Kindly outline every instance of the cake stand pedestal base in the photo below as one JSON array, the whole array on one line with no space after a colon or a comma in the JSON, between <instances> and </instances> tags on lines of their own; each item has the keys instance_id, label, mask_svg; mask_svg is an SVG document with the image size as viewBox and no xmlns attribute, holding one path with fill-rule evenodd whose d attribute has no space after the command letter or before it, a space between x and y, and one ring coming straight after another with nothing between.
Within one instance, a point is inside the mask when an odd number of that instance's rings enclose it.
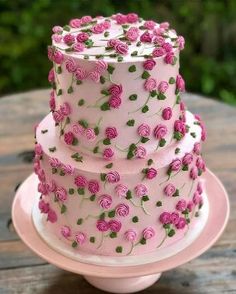
<instances>
[{"instance_id":1,"label":"cake stand pedestal base","mask_svg":"<svg viewBox=\"0 0 236 294\"><path fill-rule=\"evenodd\" d=\"M97 288L107 292L116 293L134 293L140 291L149 287L155 283L160 278L161 274L162 273L157 274L139 277L129 278L100 278L92 276L84 276L85 279L92 285Z\"/></svg>"}]
</instances>

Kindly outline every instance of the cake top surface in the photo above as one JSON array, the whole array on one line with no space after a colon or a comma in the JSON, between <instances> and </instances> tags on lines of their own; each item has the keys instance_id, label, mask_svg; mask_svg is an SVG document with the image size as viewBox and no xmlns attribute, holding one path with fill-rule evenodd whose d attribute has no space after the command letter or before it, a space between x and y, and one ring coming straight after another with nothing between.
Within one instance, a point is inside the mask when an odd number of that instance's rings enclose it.
<instances>
[{"instance_id":1,"label":"cake top surface","mask_svg":"<svg viewBox=\"0 0 236 294\"><path fill-rule=\"evenodd\" d=\"M184 38L177 35L175 30L169 28L169 23L165 22L159 24L152 20L144 20L134 13L130 13L126 15L118 13L109 17L98 16L94 18L87 16L70 20L69 25L65 25L64 27L54 26L52 30L53 32L52 36L53 46L60 51L73 57L80 59L103 59L107 61L115 62L130 61L140 61L146 58L154 57L157 58L169 54L173 55L175 50L184 48Z\"/></svg>"}]
</instances>

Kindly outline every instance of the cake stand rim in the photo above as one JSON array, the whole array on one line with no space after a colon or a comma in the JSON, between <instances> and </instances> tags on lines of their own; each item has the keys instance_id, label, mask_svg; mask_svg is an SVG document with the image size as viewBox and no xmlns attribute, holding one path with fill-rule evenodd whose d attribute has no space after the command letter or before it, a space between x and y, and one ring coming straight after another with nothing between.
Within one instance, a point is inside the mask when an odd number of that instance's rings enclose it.
<instances>
[{"instance_id":1,"label":"cake stand rim","mask_svg":"<svg viewBox=\"0 0 236 294\"><path fill-rule=\"evenodd\" d=\"M230 210L228 195L223 185L213 172L208 169L203 177L206 181L206 190L213 189L217 189L221 196L221 202L213 201L212 195L208 198L209 204L209 220L196 240L183 250L175 255L159 261L143 265L127 266L103 266L80 262L69 258L52 249L39 235L33 223L31 213L34 201L29 198L30 200L24 207L20 206L21 194L21 190L23 190L24 186L30 183L36 175L32 174L22 183L15 195L12 206L12 218L15 229L22 241L35 253L45 260L54 265L65 270L79 274L103 278L129 278L156 274L156 273L166 271L186 263L202 254L212 246L216 242L223 232L227 224L229 218ZM211 235L211 229L214 224L213 221L214 217L212 213L215 207L223 207L224 211L224 215L221 215L221 218L215 218L218 222L213 235ZM209 185L209 181L214 181L214 185ZM208 238L208 242L204 240Z\"/></svg>"}]
</instances>

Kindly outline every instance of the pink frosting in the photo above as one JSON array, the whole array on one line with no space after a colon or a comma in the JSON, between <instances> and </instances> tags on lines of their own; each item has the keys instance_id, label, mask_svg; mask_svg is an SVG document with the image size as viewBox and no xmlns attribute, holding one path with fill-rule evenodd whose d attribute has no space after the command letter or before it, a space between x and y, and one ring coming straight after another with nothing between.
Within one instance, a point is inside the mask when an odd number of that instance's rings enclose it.
<instances>
[{"instance_id":1,"label":"pink frosting","mask_svg":"<svg viewBox=\"0 0 236 294\"><path fill-rule=\"evenodd\" d=\"M119 182L120 178L120 176L118 172L116 171L110 171L112 172L108 172L106 175L106 180L110 183L114 183Z\"/></svg>"},{"instance_id":2,"label":"pink frosting","mask_svg":"<svg viewBox=\"0 0 236 294\"><path fill-rule=\"evenodd\" d=\"M143 184L139 184L134 188L136 196L141 197L142 197L148 194L148 190L146 186Z\"/></svg>"},{"instance_id":3,"label":"pink frosting","mask_svg":"<svg viewBox=\"0 0 236 294\"><path fill-rule=\"evenodd\" d=\"M119 232L121 228L122 225L120 221L116 220L110 220L108 223L109 227L112 232Z\"/></svg>"},{"instance_id":4,"label":"pink frosting","mask_svg":"<svg viewBox=\"0 0 236 294\"><path fill-rule=\"evenodd\" d=\"M61 229L61 233L64 238L69 238L71 235L71 230L69 226L62 226Z\"/></svg>"},{"instance_id":5,"label":"pink frosting","mask_svg":"<svg viewBox=\"0 0 236 294\"><path fill-rule=\"evenodd\" d=\"M143 66L145 70L151 70L155 67L156 63L153 59L146 59L148 60L144 61Z\"/></svg>"},{"instance_id":6,"label":"pink frosting","mask_svg":"<svg viewBox=\"0 0 236 294\"><path fill-rule=\"evenodd\" d=\"M126 204L122 203L118 205L115 210L117 216L124 217L128 216L129 214L129 206Z\"/></svg>"},{"instance_id":7,"label":"pink frosting","mask_svg":"<svg viewBox=\"0 0 236 294\"><path fill-rule=\"evenodd\" d=\"M114 153L112 149L110 148L105 148L103 152L103 158L107 160L111 160L114 155Z\"/></svg>"},{"instance_id":8,"label":"pink frosting","mask_svg":"<svg viewBox=\"0 0 236 294\"><path fill-rule=\"evenodd\" d=\"M99 182L96 180L90 180L88 183L88 188L89 192L92 192L90 193L95 194L99 192L100 188Z\"/></svg>"},{"instance_id":9,"label":"pink frosting","mask_svg":"<svg viewBox=\"0 0 236 294\"><path fill-rule=\"evenodd\" d=\"M182 212L183 211L187 208L187 202L186 201L182 199L183 200L179 200L176 205L176 208L177 210Z\"/></svg>"},{"instance_id":10,"label":"pink frosting","mask_svg":"<svg viewBox=\"0 0 236 294\"><path fill-rule=\"evenodd\" d=\"M98 200L100 207L104 209L109 209L111 207L112 201L112 197L110 195L104 194L105 195L101 195Z\"/></svg>"},{"instance_id":11,"label":"pink frosting","mask_svg":"<svg viewBox=\"0 0 236 294\"><path fill-rule=\"evenodd\" d=\"M156 126L153 133L155 138L159 140L165 137L167 133L167 127L164 125L162 124L160 124Z\"/></svg>"},{"instance_id":12,"label":"pink frosting","mask_svg":"<svg viewBox=\"0 0 236 294\"><path fill-rule=\"evenodd\" d=\"M127 230L124 234L125 239L130 242L134 242L137 238L137 232L135 230L131 229Z\"/></svg>"},{"instance_id":13,"label":"pink frosting","mask_svg":"<svg viewBox=\"0 0 236 294\"><path fill-rule=\"evenodd\" d=\"M143 232L143 238L146 240L153 238L155 235L155 231L152 227L148 227L144 229Z\"/></svg>"},{"instance_id":14,"label":"pink frosting","mask_svg":"<svg viewBox=\"0 0 236 294\"><path fill-rule=\"evenodd\" d=\"M65 202L67 199L67 191L62 187L58 187L56 190L55 195L58 200L62 202Z\"/></svg>"},{"instance_id":15,"label":"pink frosting","mask_svg":"<svg viewBox=\"0 0 236 294\"><path fill-rule=\"evenodd\" d=\"M146 124L142 124L138 127L138 131L137 129L139 136L144 137L146 138L150 136L151 130L150 126Z\"/></svg>"},{"instance_id":16,"label":"pink frosting","mask_svg":"<svg viewBox=\"0 0 236 294\"><path fill-rule=\"evenodd\" d=\"M125 198L127 196L128 188L128 187L122 184L118 184L115 188L115 191L118 197L123 198Z\"/></svg>"},{"instance_id":17,"label":"pink frosting","mask_svg":"<svg viewBox=\"0 0 236 294\"><path fill-rule=\"evenodd\" d=\"M170 120L172 116L172 109L169 107L167 107L163 109L162 114L162 118L165 120Z\"/></svg>"},{"instance_id":18,"label":"pink frosting","mask_svg":"<svg viewBox=\"0 0 236 294\"><path fill-rule=\"evenodd\" d=\"M145 81L144 86L145 90L146 90L150 92L156 89L157 85L156 80L154 78L150 78L150 77Z\"/></svg>"},{"instance_id":19,"label":"pink frosting","mask_svg":"<svg viewBox=\"0 0 236 294\"><path fill-rule=\"evenodd\" d=\"M170 183L166 185L164 189L164 192L166 196L173 196L176 191L176 189L174 185Z\"/></svg>"},{"instance_id":20,"label":"pink frosting","mask_svg":"<svg viewBox=\"0 0 236 294\"><path fill-rule=\"evenodd\" d=\"M141 159L146 157L147 153L146 149L142 146L137 146L136 151L135 149L135 154L136 158L140 158Z\"/></svg>"},{"instance_id":21,"label":"pink frosting","mask_svg":"<svg viewBox=\"0 0 236 294\"><path fill-rule=\"evenodd\" d=\"M81 175L79 175L75 177L74 181L75 185L79 188L84 188L86 187L88 183L87 179L83 176Z\"/></svg>"},{"instance_id":22,"label":"pink frosting","mask_svg":"<svg viewBox=\"0 0 236 294\"><path fill-rule=\"evenodd\" d=\"M98 220L96 224L96 226L99 231L104 232L108 230L109 228L109 226L108 222L107 222L104 220Z\"/></svg>"},{"instance_id":23,"label":"pink frosting","mask_svg":"<svg viewBox=\"0 0 236 294\"><path fill-rule=\"evenodd\" d=\"M77 232L75 235L76 242L80 245L83 245L85 243L86 239L86 238L85 234L81 232Z\"/></svg>"},{"instance_id":24,"label":"pink frosting","mask_svg":"<svg viewBox=\"0 0 236 294\"><path fill-rule=\"evenodd\" d=\"M118 133L116 128L114 127L107 127L105 130L106 137L110 139L113 139L117 137Z\"/></svg>"}]
</instances>

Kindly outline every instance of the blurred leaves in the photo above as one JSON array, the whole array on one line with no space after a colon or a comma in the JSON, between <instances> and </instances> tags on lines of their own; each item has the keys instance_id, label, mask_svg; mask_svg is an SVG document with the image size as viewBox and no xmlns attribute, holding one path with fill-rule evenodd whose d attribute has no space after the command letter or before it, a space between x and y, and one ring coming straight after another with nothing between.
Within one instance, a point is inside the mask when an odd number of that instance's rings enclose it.
<instances>
[{"instance_id":1,"label":"blurred leaves","mask_svg":"<svg viewBox=\"0 0 236 294\"><path fill-rule=\"evenodd\" d=\"M68 1L60 0L34 0L0 0L0 95L7 93L48 86L47 75L50 65L47 59L46 47L51 42L50 38L52 26L57 24L61 25L68 23L69 19L86 15L110 15L117 12L126 13L132 11L136 12L144 18L148 19L152 18L159 22L164 21L169 21L179 34L184 36L186 40L186 47L181 56L181 72L185 78L188 90L215 97L228 103L236 104L236 84L235 80L236 72L236 0L196 0L192 1L184 0L130 0L126 1L114 0L72 0Z\"/></svg>"}]
</instances>

